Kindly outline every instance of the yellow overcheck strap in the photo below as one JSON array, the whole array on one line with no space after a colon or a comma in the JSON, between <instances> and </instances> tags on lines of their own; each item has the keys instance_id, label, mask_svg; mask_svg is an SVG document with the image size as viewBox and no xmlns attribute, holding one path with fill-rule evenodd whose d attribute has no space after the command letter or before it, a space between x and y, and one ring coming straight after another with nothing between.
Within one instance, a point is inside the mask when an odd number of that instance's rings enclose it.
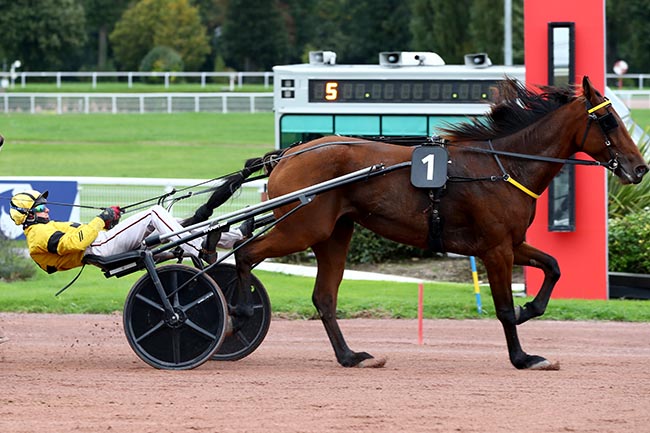
<instances>
[{"instance_id":1,"label":"yellow overcheck strap","mask_svg":"<svg viewBox=\"0 0 650 433\"><path fill-rule=\"evenodd\" d=\"M588 114L591 114L599 109L607 106L611 104L611 101L607 100L605 100L605 101L594 107L588 110Z\"/></svg>"},{"instance_id":2,"label":"yellow overcheck strap","mask_svg":"<svg viewBox=\"0 0 650 433\"><path fill-rule=\"evenodd\" d=\"M506 181L510 183L528 195L535 199L539 199L540 195L536 194L512 178L512 177L508 176L506 180Z\"/></svg>"}]
</instances>

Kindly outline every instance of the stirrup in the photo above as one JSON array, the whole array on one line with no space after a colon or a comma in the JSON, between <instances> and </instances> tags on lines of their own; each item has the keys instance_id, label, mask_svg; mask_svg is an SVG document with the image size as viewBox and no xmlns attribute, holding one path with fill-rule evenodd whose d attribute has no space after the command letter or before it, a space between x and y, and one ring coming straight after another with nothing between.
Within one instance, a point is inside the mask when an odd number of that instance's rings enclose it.
<instances>
[{"instance_id":1,"label":"stirrup","mask_svg":"<svg viewBox=\"0 0 650 433\"><path fill-rule=\"evenodd\" d=\"M204 261L210 265L216 262L218 257L218 254L216 250L212 252L211 252L204 248L202 248L199 253L199 258Z\"/></svg>"},{"instance_id":2,"label":"stirrup","mask_svg":"<svg viewBox=\"0 0 650 433\"><path fill-rule=\"evenodd\" d=\"M165 251L155 255L154 258L155 263L160 263L165 261L174 259L181 263L184 255L184 250L180 246L170 251Z\"/></svg>"}]
</instances>

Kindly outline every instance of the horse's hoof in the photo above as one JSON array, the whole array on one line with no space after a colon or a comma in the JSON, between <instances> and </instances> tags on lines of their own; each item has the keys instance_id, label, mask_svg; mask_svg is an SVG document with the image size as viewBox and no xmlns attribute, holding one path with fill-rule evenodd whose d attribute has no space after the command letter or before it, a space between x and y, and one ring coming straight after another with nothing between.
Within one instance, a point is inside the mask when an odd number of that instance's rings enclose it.
<instances>
[{"instance_id":1,"label":"horse's hoof","mask_svg":"<svg viewBox=\"0 0 650 433\"><path fill-rule=\"evenodd\" d=\"M555 371L560 370L560 366L559 361L552 363L549 361L545 359L543 359L543 360L536 363L527 368L533 370L538 370Z\"/></svg>"},{"instance_id":2,"label":"horse's hoof","mask_svg":"<svg viewBox=\"0 0 650 433\"><path fill-rule=\"evenodd\" d=\"M358 368L380 368L384 367L387 361L387 357L375 358L371 358L365 359L358 364L357 365Z\"/></svg>"}]
</instances>

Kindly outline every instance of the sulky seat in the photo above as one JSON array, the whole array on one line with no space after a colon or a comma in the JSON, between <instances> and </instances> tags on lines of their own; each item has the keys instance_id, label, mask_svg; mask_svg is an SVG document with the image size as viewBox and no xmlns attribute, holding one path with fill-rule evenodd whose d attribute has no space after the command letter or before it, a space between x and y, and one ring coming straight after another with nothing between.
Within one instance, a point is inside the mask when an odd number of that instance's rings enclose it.
<instances>
[{"instance_id":1,"label":"sulky seat","mask_svg":"<svg viewBox=\"0 0 650 433\"><path fill-rule=\"evenodd\" d=\"M141 250L135 250L108 256L103 256L88 254L83 257L83 263L93 265L99 267L104 273L107 278L114 276L116 277L120 277L145 268L143 260L142 261L143 255Z\"/></svg>"}]
</instances>

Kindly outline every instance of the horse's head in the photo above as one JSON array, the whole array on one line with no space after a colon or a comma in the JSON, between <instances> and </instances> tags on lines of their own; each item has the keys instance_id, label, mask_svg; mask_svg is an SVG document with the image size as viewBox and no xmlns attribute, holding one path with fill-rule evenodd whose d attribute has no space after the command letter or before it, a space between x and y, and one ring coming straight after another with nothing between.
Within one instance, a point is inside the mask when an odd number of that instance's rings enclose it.
<instances>
[{"instance_id":1,"label":"horse's head","mask_svg":"<svg viewBox=\"0 0 650 433\"><path fill-rule=\"evenodd\" d=\"M579 149L600 162L608 163L608 166L623 184L640 183L644 175L648 172L649 168L627 130L622 120L612 106L610 101L602 96L592 85L589 79L586 75L582 83L585 107L584 108L587 119L585 131L580 140Z\"/></svg>"}]
</instances>

